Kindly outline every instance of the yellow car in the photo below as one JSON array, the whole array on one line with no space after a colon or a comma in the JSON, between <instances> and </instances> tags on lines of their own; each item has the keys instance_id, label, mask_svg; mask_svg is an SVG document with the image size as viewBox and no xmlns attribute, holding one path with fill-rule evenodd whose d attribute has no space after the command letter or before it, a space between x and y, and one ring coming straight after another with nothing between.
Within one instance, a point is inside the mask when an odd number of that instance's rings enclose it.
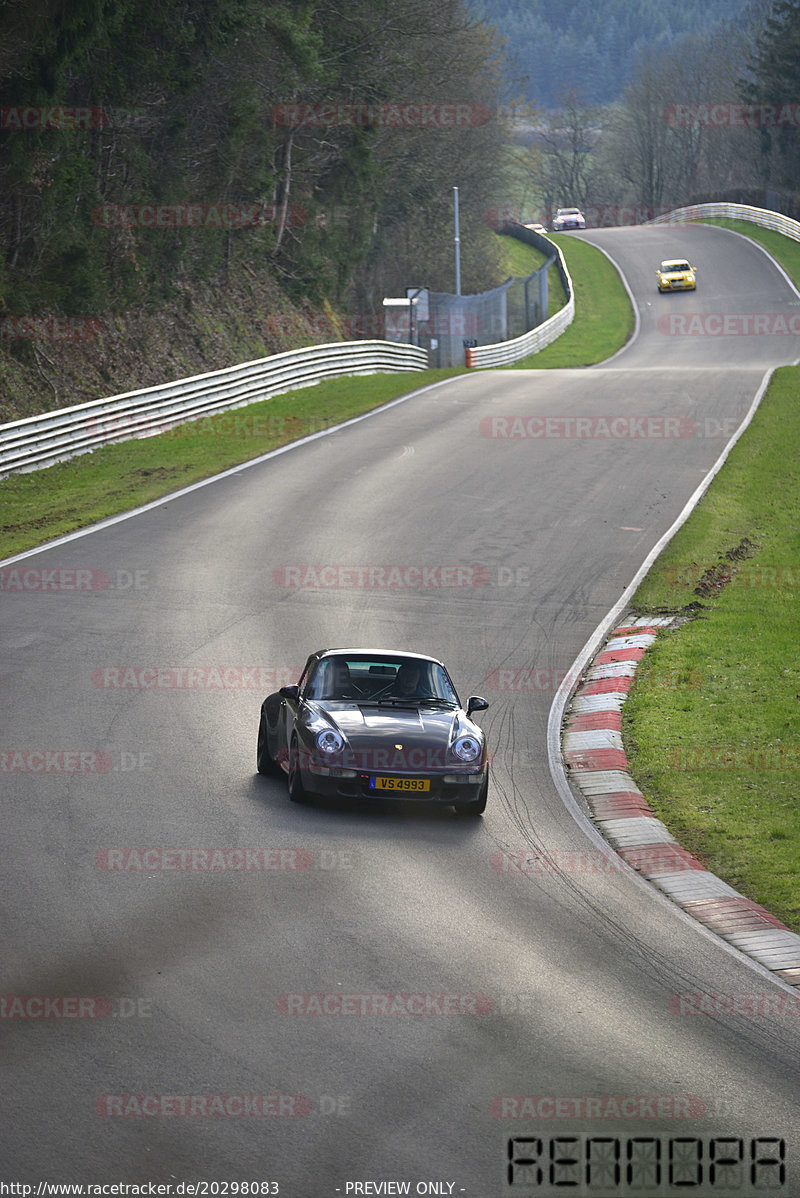
<instances>
[{"instance_id":1,"label":"yellow car","mask_svg":"<svg viewBox=\"0 0 800 1198\"><path fill-rule=\"evenodd\" d=\"M685 259L663 260L656 272L658 281L658 289L660 293L679 290L696 290L696 268Z\"/></svg>"}]
</instances>

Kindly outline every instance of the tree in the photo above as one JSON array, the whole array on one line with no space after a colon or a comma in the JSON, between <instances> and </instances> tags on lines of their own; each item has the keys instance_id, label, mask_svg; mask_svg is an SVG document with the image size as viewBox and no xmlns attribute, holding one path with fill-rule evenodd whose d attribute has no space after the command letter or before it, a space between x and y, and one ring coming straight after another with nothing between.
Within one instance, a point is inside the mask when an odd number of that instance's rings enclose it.
<instances>
[{"instance_id":1,"label":"tree","mask_svg":"<svg viewBox=\"0 0 800 1198\"><path fill-rule=\"evenodd\" d=\"M775 110L774 124L768 117L760 125L763 176L765 184L772 182L795 189L800 171L800 134L795 120L791 122L791 109L797 114L799 101L798 72L800 61L800 0L774 0L756 40L741 87L742 96L752 104L770 106Z\"/></svg>"}]
</instances>

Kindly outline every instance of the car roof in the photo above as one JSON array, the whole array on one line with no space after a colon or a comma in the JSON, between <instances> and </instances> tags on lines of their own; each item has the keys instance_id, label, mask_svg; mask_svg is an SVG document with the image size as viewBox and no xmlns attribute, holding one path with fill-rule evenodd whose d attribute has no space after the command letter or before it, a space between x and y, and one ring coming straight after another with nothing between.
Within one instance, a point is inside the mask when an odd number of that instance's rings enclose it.
<instances>
[{"instance_id":1,"label":"car roof","mask_svg":"<svg viewBox=\"0 0 800 1198\"><path fill-rule=\"evenodd\" d=\"M438 664L444 664L438 659L428 655L403 649L360 647L338 647L318 650L310 656L320 658L332 655L349 654L377 658L385 656L413 658Z\"/></svg>"},{"instance_id":2,"label":"car roof","mask_svg":"<svg viewBox=\"0 0 800 1198\"><path fill-rule=\"evenodd\" d=\"M689 265L688 258L678 258L670 260L664 260L660 263L662 268L676 267L676 268L685 266L683 264Z\"/></svg>"}]
</instances>

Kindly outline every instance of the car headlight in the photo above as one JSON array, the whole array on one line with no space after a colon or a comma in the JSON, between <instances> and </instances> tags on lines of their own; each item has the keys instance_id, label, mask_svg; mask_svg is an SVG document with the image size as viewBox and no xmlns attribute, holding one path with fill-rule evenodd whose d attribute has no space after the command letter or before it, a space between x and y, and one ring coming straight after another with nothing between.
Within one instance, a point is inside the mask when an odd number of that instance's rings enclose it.
<instances>
[{"instance_id":1,"label":"car headlight","mask_svg":"<svg viewBox=\"0 0 800 1198\"><path fill-rule=\"evenodd\" d=\"M480 756L481 750L481 744L477 737L468 734L458 737L452 746L455 754L461 761L468 762L474 761Z\"/></svg>"},{"instance_id":2,"label":"car headlight","mask_svg":"<svg viewBox=\"0 0 800 1198\"><path fill-rule=\"evenodd\" d=\"M316 745L319 751L324 755L331 756L340 753L344 746L344 739L338 732L332 729L324 729L317 734L316 741Z\"/></svg>"}]
</instances>

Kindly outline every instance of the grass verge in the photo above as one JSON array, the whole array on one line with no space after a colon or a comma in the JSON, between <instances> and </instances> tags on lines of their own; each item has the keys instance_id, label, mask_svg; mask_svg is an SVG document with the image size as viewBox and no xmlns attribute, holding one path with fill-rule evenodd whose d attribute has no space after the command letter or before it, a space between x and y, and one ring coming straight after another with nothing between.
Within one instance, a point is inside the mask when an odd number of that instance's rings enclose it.
<instances>
[{"instance_id":1,"label":"grass verge","mask_svg":"<svg viewBox=\"0 0 800 1198\"><path fill-rule=\"evenodd\" d=\"M427 384L462 373L457 369L394 374L379 374L329 380L229 412L183 424L159 436L117 443L52 467L0 480L0 558L5 558L154 499L380 405Z\"/></svg>"},{"instance_id":2,"label":"grass verge","mask_svg":"<svg viewBox=\"0 0 800 1198\"><path fill-rule=\"evenodd\" d=\"M634 315L629 298L616 269L601 251L589 243L567 233L549 236L562 250L575 290L575 316L573 322L557 340L544 349L513 364L509 369L551 369L589 366L605 360L622 348L633 333ZM550 270L550 291L556 283L564 296L556 271ZM563 296L563 302L555 306L551 297L550 310L551 316L567 300Z\"/></svg>"},{"instance_id":3,"label":"grass verge","mask_svg":"<svg viewBox=\"0 0 800 1198\"><path fill-rule=\"evenodd\" d=\"M642 612L678 611L692 617L675 631L663 633L645 656L623 710L623 734L632 772L654 810L681 843L736 889L763 905L800 933L800 675L797 658L800 548L797 514L800 503L800 367L778 369L753 420L702 501L663 552L636 593L632 606Z\"/></svg>"}]
</instances>

